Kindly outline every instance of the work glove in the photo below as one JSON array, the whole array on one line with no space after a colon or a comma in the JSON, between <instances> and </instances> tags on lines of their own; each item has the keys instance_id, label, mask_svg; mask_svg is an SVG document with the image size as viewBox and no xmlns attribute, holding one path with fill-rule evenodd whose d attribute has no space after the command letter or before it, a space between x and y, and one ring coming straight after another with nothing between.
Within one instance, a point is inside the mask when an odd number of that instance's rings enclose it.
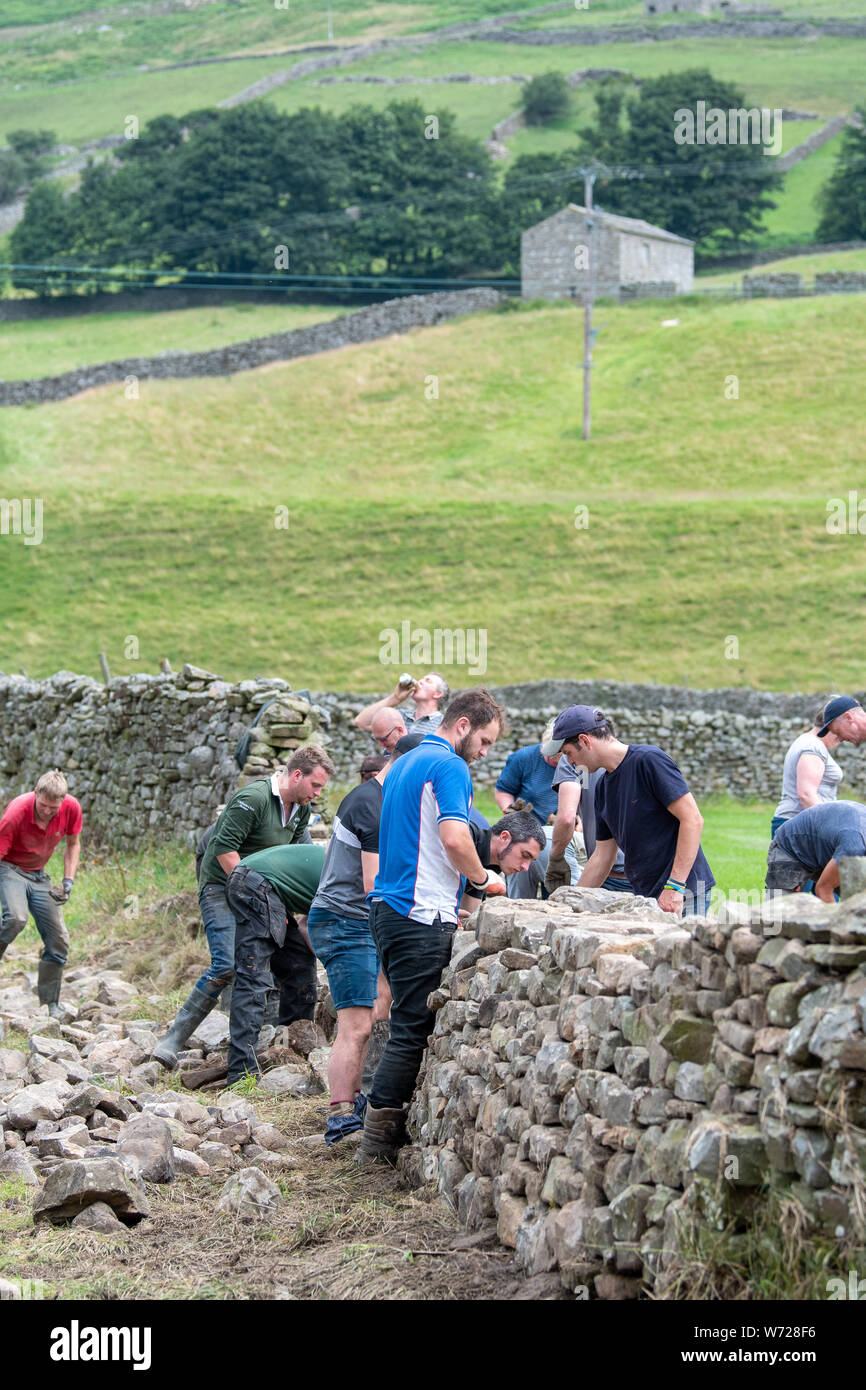
<instances>
[{"instance_id":1,"label":"work glove","mask_svg":"<svg viewBox=\"0 0 866 1390\"><path fill-rule=\"evenodd\" d=\"M49 895L57 903L62 904L68 901L71 894L74 880L70 878L63 878L61 885L55 885L48 889Z\"/></svg>"},{"instance_id":2,"label":"work glove","mask_svg":"<svg viewBox=\"0 0 866 1390\"><path fill-rule=\"evenodd\" d=\"M551 854L548 861L548 865L545 877L544 886L548 893L552 894L557 888L571 885L571 871L567 861L564 856L555 856Z\"/></svg>"},{"instance_id":3,"label":"work glove","mask_svg":"<svg viewBox=\"0 0 866 1390\"><path fill-rule=\"evenodd\" d=\"M518 796L512 803L504 814L508 814L514 812L533 812L533 804Z\"/></svg>"}]
</instances>

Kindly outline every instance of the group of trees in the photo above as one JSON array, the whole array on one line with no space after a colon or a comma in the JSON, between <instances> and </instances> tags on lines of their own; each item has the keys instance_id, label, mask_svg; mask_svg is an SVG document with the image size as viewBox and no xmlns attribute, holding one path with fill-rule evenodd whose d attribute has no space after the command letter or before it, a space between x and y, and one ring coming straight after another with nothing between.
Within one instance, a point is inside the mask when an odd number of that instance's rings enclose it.
<instances>
[{"instance_id":1,"label":"group of trees","mask_svg":"<svg viewBox=\"0 0 866 1390\"><path fill-rule=\"evenodd\" d=\"M16 270L12 283L50 292L74 286L96 289L107 277L96 272L72 273L68 267L108 267L127 282L144 270L176 275L216 272L238 275L397 276L423 280L519 273L521 231L571 202L584 202L583 168L596 168L595 203L606 210L641 217L712 248L744 243L755 231L780 177L760 144L674 143L674 111L703 102L726 111L746 106L741 93L701 70L647 80L631 94L616 83L598 89L594 122L578 134L573 148L555 155L526 155L514 160L501 181L483 144L460 133L450 112L430 116L417 101L396 101L383 110L357 105L340 115L307 109L284 115L262 101L229 110L203 109L179 118L161 116L119 148L117 164L90 164L76 192L64 199L54 181L39 181L30 193L24 217L10 237L10 261L24 267L51 265L50 271ZM863 212L863 179L856 196L843 178L834 209ZM864 235L843 222L826 211L824 223L835 237ZM862 131L849 134L866 145Z\"/></svg>"}]
</instances>

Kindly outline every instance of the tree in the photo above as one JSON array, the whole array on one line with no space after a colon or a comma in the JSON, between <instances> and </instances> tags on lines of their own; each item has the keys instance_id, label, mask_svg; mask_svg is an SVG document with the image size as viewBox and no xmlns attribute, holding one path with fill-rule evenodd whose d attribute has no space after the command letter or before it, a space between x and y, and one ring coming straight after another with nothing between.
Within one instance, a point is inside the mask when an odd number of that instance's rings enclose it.
<instances>
[{"instance_id":1,"label":"tree","mask_svg":"<svg viewBox=\"0 0 866 1390\"><path fill-rule=\"evenodd\" d=\"M737 88L713 78L707 70L689 70L644 81L638 94L627 99L620 88L602 88L596 95L596 123L580 133L579 155L582 160L596 159L613 170L613 176L596 181L595 201L607 211L642 218L695 241L739 242L756 232L765 209L775 206L767 194L781 183L781 177L762 143L678 143L675 135L678 113L697 110L699 102L724 114L746 109L743 95ZM618 169L633 171L626 176L616 174Z\"/></svg>"},{"instance_id":2,"label":"tree","mask_svg":"<svg viewBox=\"0 0 866 1390\"><path fill-rule=\"evenodd\" d=\"M51 152L57 143L56 133L49 130L34 130L22 128L7 133L7 143L24 164L27 180L33 179L42 170L42 158Z\"/></svg>"},{"instance_id":3,"label":"tree","mask_svg":"<svg viewBox=\"0 0 866 1390\"><path fill-rule=\"evenodd\" d=\"M817 240L823 242L866 239L866 106L857 108L857 115L862 123L859 127L850 126L844 131L833 173L818 195L821 216L816 234Z\"/></svg>"},{"instance_id":4,"label":"tree","mask_svg":"<svg viewBox=\"0 0 866 1390\"><path fill-rule=\"evenodd\" d=\"M518 156L506 172L499 201L499 214L496 220L498 232L496 264L504 267L506 274L520 275L521 234L528 228L565 207L571 202L582 203L584 188L583 179L578 168L580 161L577 150Z\"/></svg>"},{"instance_id":5,"label":"tree","mask_svg":"<svg viewBox=\"0 0 866 1390\"><path fill-rule=\"evenodd\" d=\"M529 125L545 125L564 118L568 113L570 106L570 90L565 76L561 72L553 70L537 75L524 85L521 100L526 120Z\"/></svg>"},{"instance_id":6,"label":"tree","mask_svg":"<svg viewBox=\"0 0 866 1390\"><path fill-rule=\"evenodd\" d=\"M51 262L61 262L63 255L68 254L73 238L73 230L69 207L55 181L40 181L34 186L27 200L24 217L11 232L9 240L9 261L24 266L44 265ZM43 273L28 268L12 274L12 283L18 287L34 288L45 294L49 288L68 288L69 276L65 271L50 272L44 276L44 284L33 285L34 278L42 280Z\"/></svg>"},{"instance_id":7,"label":"tree","mask_svg":"<svg viewBox=\"0 0 866 1390\"><path fill-rule=\"evenodd\" d=\"M21 159L12 151L0 151L0 205L13 201L27 182L25 167Z\"/></svg>"},{"instance_id":8,"label":"tree","mask_svg":"<svg viewBox=\"0 0 866 1390\"><path fill-rule=\"evenodd\" d=\"M340 116L306 108L288 116L259 101L226 111L196 112L182 118L160 117L120 149L119 167L90 163L64 206L64 221L54 229L50 246L69 263L122 269L127 280L140 269L271 276L285 269L290 275L450 277L493 265L498 205L490 157L480 143L459 133L451 113L428 114L418 102L394 102L383 110L355 106ZM37 243L49 208L37 201L20 223L22 245Z\"/></svg>"}]
</instances>

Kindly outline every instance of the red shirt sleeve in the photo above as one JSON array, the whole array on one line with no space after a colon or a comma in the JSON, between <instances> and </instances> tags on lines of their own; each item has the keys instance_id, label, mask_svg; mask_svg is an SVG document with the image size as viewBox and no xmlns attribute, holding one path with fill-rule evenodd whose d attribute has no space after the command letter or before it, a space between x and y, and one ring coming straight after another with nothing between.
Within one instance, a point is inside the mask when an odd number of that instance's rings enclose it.
<instances>
[{"instance_id":1,"label":"red shirt sleeve","mask_svg":"<svg viewBox=\"0 0 866 1390\"><path fill-rule=\"evenodd\" d=\"M8 806L0 821L0 860L5 859L10 849L15 835L16 819Z\"/></svg>"},{"instance_id":2,"label":"red shirt sleeve","mask_svg":"<svg viewBox=\"0 0 866 1390\"><path fill-rule=\"evenodd\" d=\"M66 799L66 804L64 808L66 812L65 834L70 835L75 835L80 834L83 822L81 806L75 797L68 796Z\"/></svg>"}]
</instances>

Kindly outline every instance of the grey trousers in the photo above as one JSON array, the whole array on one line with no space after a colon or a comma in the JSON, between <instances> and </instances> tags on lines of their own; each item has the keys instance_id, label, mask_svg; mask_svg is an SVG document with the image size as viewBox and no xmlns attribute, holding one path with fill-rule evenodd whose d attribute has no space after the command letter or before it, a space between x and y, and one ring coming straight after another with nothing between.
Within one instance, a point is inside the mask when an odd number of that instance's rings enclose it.
<instances>
[{"instance_id":1,"label":"grey trousers","mask_svg":"<svg viewBox=\"0 0 866 1390\"><path fill-rule=\"evenodd\" d=\"M68 957L69 940L61 906L51 898L48 891L51 885L50 876L43 871L23 871L6 861L0 861L0 907L2 911L2 924L0 928L0 941L9 946L24 928L31 913L44 944L40 959L64 965Z\"/></svg>"}]
</instances>

